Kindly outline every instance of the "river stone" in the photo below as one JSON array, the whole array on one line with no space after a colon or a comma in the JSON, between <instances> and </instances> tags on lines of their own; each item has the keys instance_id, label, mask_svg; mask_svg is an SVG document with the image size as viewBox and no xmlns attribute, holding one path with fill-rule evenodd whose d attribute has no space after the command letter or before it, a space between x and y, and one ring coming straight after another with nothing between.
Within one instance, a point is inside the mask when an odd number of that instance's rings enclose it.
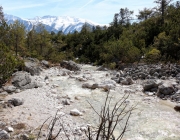
<instances>
[{"instance_id":1,"label":"river stone","mask_svg":"<svg viewBox=\"0 0 180 140\"><path fill-rule=\"evenodd\" d=\"M23 104L24 102L24 100L23 99L13 98L9 100L8 101L8 102L15 106L19 106Z\"/></svg>"},{"instance_id":2,"label":"river stone","mask_svg":"<svg viewBox=\"0 0 180 140\"><path fill-rule=\"evenodd\" d=\"M120 82L122 85L128 85L129 84L127 80L125 79Z\"/></svg>"},{"instance_id":3,"label":"river stone","mask_svg":"<svg viewBox=\"0 0 180 140\"><path fill-rule=\"evenodd\" d=\"M4 91L8 92L9 93L15 92L16 88L15 86L11 85L12 86L7 86L3 87Z\"/></svg>"},{"instance_id":4,"label":"river stone","mask_svg":"<svg viewBox=\"0 0 180 140\"><path fill-rule=\"evenodd\" d=\"M70 100L66 99L64 99L63 101L62 99L62 104L65 105L70 105Z\"/></svg>"},{"instance_id":5,"label":"river stone","mask_svg":"<svg viewBox=\"0 0 180 140\"><path fill-rule=\"evenodd\" d=\"M180 93L176 92L175 94L171 96L171 100L173 101L180 102Z\"/></svg>"},{"instance_id":6,"label":"river stone","mask_svg":"<svg viewBox=\"0 0 180 140\"><path fill-rule=\"evenodd\" d=\"M24 140L30 140L29 137L29 135L25 134L21 134L21 136L20 137Z\"/></svg>"},{"instance_id":7,"label":"river stone","mask_svg":"<svg viewBox=\"0 0 180 140\"><path fill-rule=\"evenodd\" d=\"M141 72L137 74L140 79L146 79L147 75L145 73Z\"/></svg>"},{"instance_id":8,"label":"river stone","mask_svg":"<svg viewBox=\"0 0 180 140\"><path fill-rule=\"evenodd\" d=\"M70 115L75 116L81 116L82 114L82 112L78 111L80 110L74 109L70 111Z\"/></svg>"},{"instance_id":9,"label":"river stone","mask_svg":"<svg viewBox=\"0 0 180 140\"><path fill-rule=\"evenodd\" d=\"M152 96L156 93L152 92L145 92L145 94L149 96Z\"/></svg>"},{"instance_id":10,"label":"river stone","mask_svg":"<svg viewBox=\"0 0 180 140\"><path fill-rule=\"evenodd\" d=\"M82 83L82 88L86 88L93 89L99 88L99 86L96 82L95 84L84 83L83 85Z\"/></svg>"},{"instance_id":11,"label":"river stone","mask_svg":"<svg viewBox=\"0 0 180 140\"><path fill-rule=\"evenodd\" d=\"M46 67L49 68L50 67L50 63L48 61L44 60L42 60L41 63L42 64Z\"/></svg>"},{"instance_id":12,"label":"river stone","mask_svg":"<svg viewBox=\"0 0 180 140\"><path fill-rule=\"evenodd\" d=\"M157 72L156 72L152 75L155 77L159 77L159 73Z\"/></svg>"},{"instance_id":13,"label":"river stone","mask_svg":"<svg viewBox=\"0 0 180 140\"><path fill-rule=\"evenodd\" d=\"M76 63L73 61L63 61L60 63L61 67L62 67L72 71L80 71L81 69L80 65Z\"/></svg>"},{"instance_id":14,"label":"river stone","mask_svg":"<svg viewBox=\"0 0 180 140\"><path fill-rule=\"evenodd\" d=\"M177 105L173 108L177 111L180 112L180 105Z\"/></svg>"},{"instance_id":15,"label":"river stone","mask_svg":"<svg viewBox=\"0 0 180 140\"><path fill-rule=\"evenodd\" d=\"M0 96L7 96L9 94L5 91L3 92L2 93L1 91Z\"/></svg>"},{"instance_id":16,"label":"river stone","mask_svg":"<svg viewBox=\"0 0 180 140\"><path fill-rule=\"evenodd\" d=\"M144 91L152 91L150 90L158 87L158 84L153 80L147 80L147 81L143 83L143 87Z\"/></svg>"},{"instance_id":17,"label":"river stone","mask_svg":"<svg viewBox=\"0 0 180 140\"><path fill-rule=\"evenodd\" d=\"M173 86L170 84L163 84L164 85L160 85L158 88L158 92L157 95L159 96L161 94L167 95L171 95L174 94L175 90Z\"/></svg>"},{"instance_id":18,"label":"river stone","mask_svg":"<svg viewBox=\"0 0 180 140\"><path fill-rule=\"evenodd\" d=\"M133 78L127 77L129 78L125 78L123 81L122 79L120 83L123 85L132 85L134 83L132 79Z\"/></svg>"},{"instance_id":19,"label":"river stone","mask_svg":"<svg viewBox=\"0 0 180 140\"><path fill-rule=\"evenodd\" d=\"M2 128L6 126L6 123L2 121L0 121L0 128Z\"/></svg>"},{"instance_id":20,"label":"river stone","mask_svg":"<svg viewBox=\"0 0 180 140\"><path fill-rule=\"evenodd\" d=\"M11 127L10 126L6 126L5 129L7 132L14 132L14 129Z\"/></svg>"},{"instance_id":21,"label":"river stone","mask_svg":"<svg viewBox=\"0 0 180 140\"><path fill-rule=\"evenodd\" d=\"M108 71L108 69L103 66L101 66L97 68L96 71Z\"/></svg>"},{"instance_id":22,"label":"river stone","mask_svg":"<svg viewBox=\"0 0 180 140\"><path fill-rule=\"evenodd\" d=\"M3 139L1 140L5 139L9 139L10 138L10 134L8 134L8 132L4 130L1 130L0 128L0 139Z\"/></svg>"}]
</instances>

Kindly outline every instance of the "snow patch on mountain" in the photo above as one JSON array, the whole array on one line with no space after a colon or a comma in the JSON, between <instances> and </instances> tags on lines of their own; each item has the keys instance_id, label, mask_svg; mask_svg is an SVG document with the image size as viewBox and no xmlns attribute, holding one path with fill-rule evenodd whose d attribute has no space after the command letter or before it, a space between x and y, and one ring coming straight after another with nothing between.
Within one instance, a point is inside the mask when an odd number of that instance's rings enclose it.
<instances>
[{"instance_id":1,"label":"snow patch on mountain","mask_svg":"<svg viewBox=\"0 0 180 140\"><path fill-rule=\"evenodd\" d=\"M21 18L16 16L5 14L5 18L8 24L10 24L14 23L14 21L18 20L25 25L26 30L30 30L34 27L32 26L36 26L41 23L43 26L44 24L45 29L50 32L53 31L56 33L59 31L61 31L65 34L72 33L75 31L81 31L83 25L86 23L91 26L96 26L100 24L96 23L95 23L91 21L79 18L67 16L54 16L46 15L48 16L38 17L38 16L34 18L30 19Z\"/></svg>"}]
</instances>

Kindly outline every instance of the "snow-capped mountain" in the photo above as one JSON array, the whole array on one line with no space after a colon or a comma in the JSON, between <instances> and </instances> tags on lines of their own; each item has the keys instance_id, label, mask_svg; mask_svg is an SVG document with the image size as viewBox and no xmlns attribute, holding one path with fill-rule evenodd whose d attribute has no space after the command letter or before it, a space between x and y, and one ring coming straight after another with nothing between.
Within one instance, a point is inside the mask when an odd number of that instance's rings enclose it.
<instances>
[{"instance_id":1,"label":"snow-capped mountain","mask_svg":"<svg viewBox=\"0 0 180 140\"><path fill-rule=\"evenodd\" d=\"M11 15L5 14L6 23L11 24L16 20L18 20L25 25L26 29L28 31L32 29L35 24L35 26L41 23L43 26L44 24L45 29L50 32L53 31L56 33L59 31L61 31L65 34L72 33L75 31L81 31L83 25L86 23L91 26L97 26L98 24L91 21L86 20L84 19L72 17L66 16L49 16L37 17L30 19L26 19Z\"/></svg>"}]
</instances>

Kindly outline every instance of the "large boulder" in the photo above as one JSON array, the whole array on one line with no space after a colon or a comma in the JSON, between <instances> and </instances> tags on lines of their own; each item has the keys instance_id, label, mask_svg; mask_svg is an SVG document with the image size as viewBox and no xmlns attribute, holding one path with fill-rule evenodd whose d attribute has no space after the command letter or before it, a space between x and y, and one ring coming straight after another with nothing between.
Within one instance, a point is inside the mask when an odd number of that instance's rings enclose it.
<instances>
[{"instance_id":1,"label":"large boulder","mask_svg":"<svg viewBox=\"0 0 180 140\"><path fill-rule=\"evenodd\" d=\"M72 71L80 71L81 69L80 65L76 63L73 61L63 61L60 63L61 67L62 67Z\"/></svg>"},{"instance_id":2,"label":"large boulder","mask_svg":"<svg viewBox=\"0 0 180 140\"><path fill-rule=\"evenodd\" d=\"M26 85L31 83L31 77L29 73L22 71L18 71L20 72L17 72L13 74L12 83L13 85L19 88L21 88Z\"/></svg>"},{"instance_id":3,"label":"large boulder","mask_svg":"<svg viewBox=\"0 0 180 140\"><path fill-rule=\"evenodd\" d=\"M40 64L39 60L32 58L28 58L24 60L25 66L25 71L29 72L31 75L40 75L41 70L40 65Z\"/></svg>"},{"instance_id":4,"label":"large boulder","mask_svg":"<svg viewBox=\"0 0 180 140\"><path fill-rule=\"evenodd\" d=\"M152 91L157 91L159 84L154 80L148 80L144 82L143 85L143 90L145 91L149 91L154 92Z\"/></svg>"},{"instance_id":5,"label":"large boulder","mask_svg":"<svg viewBox=\"0 0 180 140\"><path fill-rule=\"evenodd\" d=\"M50 63L48 61L44 60L42 60L41 63L42 65L48 68L50 67Z\"/></svg>"},{"instance_id":6,"label":"large boulder","mask_svg":"<svg viewBox=\"0 0 180 140\"><path fill-rule=\"evenodd\" d=\"M12 85L8 86L4 86L3 89L3 90L9 93L15 92L16 91L16 87Z\"/></svg>"},{"instance_id":7,"label":"large boulder","mask_svg":"<svg viewBox=\"0 0 180 140\"><path fill-rule=\"evenodd\" d=\"M158 90L157 95L158 97L162 97L168 95L173 95L175 93L175 89L173 85L169 83L165 83L167 84L163 84L159 86L158 85Z\"/></svg>"},{"instance_id":8,"label":"large boulder","mask_svg":"<svg viewBox=\"0 0 180 140\"><path fill-rule=\"evenodd\" d=\"M27 89L36 88L41 86L41 84L37 82L37 81L33 79L31 75L29 73L22 71L18 71L20 72L17 72L13 74L12 83L14 86L20 89Z\"/></svg>"}]
</instances>

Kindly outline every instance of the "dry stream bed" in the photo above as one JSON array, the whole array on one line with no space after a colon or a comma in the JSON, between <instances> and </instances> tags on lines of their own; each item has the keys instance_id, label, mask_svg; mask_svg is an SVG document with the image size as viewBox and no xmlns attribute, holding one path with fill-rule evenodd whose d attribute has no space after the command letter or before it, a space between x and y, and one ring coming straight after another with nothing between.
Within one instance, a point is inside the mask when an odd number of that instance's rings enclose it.
<instances>
[{"instance_id":1,"label":"dry stream bed","mask_svg":"<svg viewBox=\"0 0 180 140\"><path fill-rule=\"evenodd\" d=\"M0 121L3 121L7 123L11 126L15 126L17 124L25 124L25 127L11 134L20 132L26 133L30 133L26 131L31 131L31 133L35 135L45 120L50 116L54 116L58 108L60 113L64 115L62 118L62 123L66 125L71 129L75 129L79 127L87 126L87 124L91 124L93 126L97 125L99 120L97 115L91 107L88 102L95 108L97 112L100 112L101 107L104 103L107 93L107 92L100 88L93 89L82 88L83 83L99 83L109 81L111 80L111 71L96 71L96 67L88 65L83 65L80 73L69 75L60 76L58 72L62 71L58 68L54 67L44 70L38 78L44 82L43 87L37 88L29 89L3 97L7 100L15 97L19 98L24 99L24 104L20 106L5 109L1 110L0 115ZM180 113L175 111L173 108L176 103L166 100L162 100L155 96L148 96L143 93L142 90L141 80L136 80L134 84L128 86L117 84L116 83L115 88L110 90L110 95L112 98L112 105L121 98L125 93L130 95L125 103L129 105L127 106L132 106L136 105L136 108L133 112L131 117L129 121L128 130L125 134L123 140L180 140ZM81 116L71 116L69 111L73 109L76 108L84 114ZM121 127L118 125L114 133L115 137L119 134ZM87 78L87 81L79 80L78 79L83 76ZM61 103L68 100L69 105L65 105ZM45 76L48 76L48 78L45 82L43 81Z\"/></svg>"}]
</instances>

